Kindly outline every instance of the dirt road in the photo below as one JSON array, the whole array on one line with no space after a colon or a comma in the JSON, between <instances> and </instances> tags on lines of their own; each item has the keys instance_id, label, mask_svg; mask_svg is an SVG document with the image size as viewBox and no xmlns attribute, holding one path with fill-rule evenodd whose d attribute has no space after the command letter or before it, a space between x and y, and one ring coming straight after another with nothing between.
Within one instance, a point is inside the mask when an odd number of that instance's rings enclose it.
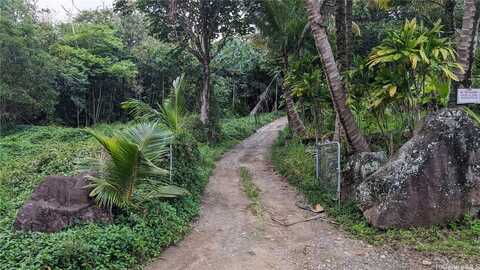
<instances>
[{"instance_id":1,"label":"dirt road","mask_svg":"<svg viewBox=\"0 0 480 270\"><path fill-rule=\"evenodd\" d=\"M180 243L165 250L161 258L146 267L150 270L250 270L275 269L286 270L307 269L451 269L452 265L444 258L425 258L415 252L373 247L359 240L349 239L348 235L335 226L323 220L315 220L287 227L281 225L271 219L294 221L310 217L315 214L300 209L294 204L301 198L293 187L289 186L284 178L277 175L269 162L268 153L279 132L287 123L286 118L282 118L258 130L254 135L238 145L219 160L205 192L201 215L194 225L191 233ZM261 190L260 199L264 217L254 215L248 207L250 203L243 190L239 174L240 167L246 167L252 175L252 181Z\"/></svg>"}]
</instances>

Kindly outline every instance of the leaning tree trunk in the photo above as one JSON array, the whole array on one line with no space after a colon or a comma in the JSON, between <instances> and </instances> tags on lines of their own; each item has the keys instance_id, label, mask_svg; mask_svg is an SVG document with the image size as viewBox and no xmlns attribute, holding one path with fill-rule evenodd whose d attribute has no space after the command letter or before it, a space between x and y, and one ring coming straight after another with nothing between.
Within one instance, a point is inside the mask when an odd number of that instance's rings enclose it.
<instances>
[{"instance_id":1,"label":"leaning tree trunk","mask_svg":"<svg viewBox=\"0 0 480 270\"><path fill-rule=\"evenodd\" d=\"M304 137L305 135L305 127L302 121L301 120L299 115L295 108L295 106L291 92L291 90L287 90L285 93L286 102L287 116L289 123L290 127L291 127L297 136Z\"/></svg>"},{"instance_id":2,"label":"leaning tree trunk","mask_svg":"<svg viewBox=\"0 0 480 270\"><path fill-rule=\"evenodd\" d=\"M286 102L287 115L289 126L292 128L296 135L303 137L305 136L305 127L302 120L301 120L300 116L296 110L292 94L291 89L284 89L284 94ZM289 64L288 63L288 55L285 49L284 48L283 57L283 76L285 76L288 69Z\"/></svg>"},{"instance_id":3,"label":"leaning tree trunk","mask_svg":"<svg viewBox=\"0 0 480 270\"><path fill-rule=\"evenodd\" d=\"M460 81L453 83L449 98L449 107L453 107L457 106L457 91L459 87L470 87L471 83L471 77L474 58L476 48L478 28L479 28L480 6L480 0L464 0L464 12L461 33L457 43L458 62L463 68L464 72L457 69L455 72Z\"/></svg>"},{"instance_id":4,"label":"leaning tree trunk","mask_svg":"<svg viewBox=\"0 0 480 270\"><path fill-rule=\"evenodd\" d=\"M348 142L351 145L355 152L364 152L369 151L369 145L359 129L351 111L346 104L346 92L339 73L327 35L325 27L322 23L322 17L316 0L305 0L309 15L309 19L314 37L316 46L322 60L325 70L330 91L334 105L345 131Z\"/></svg>"}]
</instances>

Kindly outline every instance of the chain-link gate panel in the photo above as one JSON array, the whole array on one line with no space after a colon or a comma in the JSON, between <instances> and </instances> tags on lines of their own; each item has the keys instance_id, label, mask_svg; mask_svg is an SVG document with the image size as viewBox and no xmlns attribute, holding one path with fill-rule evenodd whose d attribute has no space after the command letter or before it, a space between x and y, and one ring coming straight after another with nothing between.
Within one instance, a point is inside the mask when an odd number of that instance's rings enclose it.
<instances>
[{"instance_id":1,"label":"chain-link gate panel","mask_svg":"<svg viewBox=\"0 0 480 270\"><path fill-rule=\"evenodd\" d=\"M322 189L332 194L335 194L335 197L339 202L340 194L341 177L340 172L340 144L337 142L328 142L316 144L316 174L317 180Z\"/></svg>"}]
</instances>

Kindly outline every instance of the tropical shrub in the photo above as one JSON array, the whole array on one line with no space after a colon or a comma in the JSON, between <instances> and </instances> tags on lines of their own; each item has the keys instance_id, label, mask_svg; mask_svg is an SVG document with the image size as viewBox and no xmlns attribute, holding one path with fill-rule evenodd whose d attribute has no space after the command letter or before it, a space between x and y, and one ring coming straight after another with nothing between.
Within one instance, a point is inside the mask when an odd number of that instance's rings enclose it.
<instances>
[{"instance_id":1,"label":"tropical shrub","mask_svg":"<svg viewBox=\"0 0 480 270\"><path fill-rule=\"evenodd\" d=\"M375 47L369 57L367 64L368 68L374 72L373 90L370 94L369 107L383 111L391 104L399 106L414 116L414 120L418 120L421 107L426 106L434 109L440 106L444 106L448 100L449 83L453 80L458 80L453 71L461 67L456 61L456 54L452 42L442 36L442 26L438 20L430 30L414 19L407 20L401 29L388 32L386 37L379 46Z\"/></svg>"},{"instance_id":2,"label":"tropical shrub","mask_svg":"<svg viewBox=\"0 0 480 270\"><path fill-rule=\"evenodd\" d=\"M202 172L191 164L199 164L203 161L199 149L199 145L193 136L188 133L181 133L173 138L172 143L172 154L173 158L172 163L173 163L171 175L171 180L170 184L176 185L184 188L191 193L199 195L202 192L203 188L206 184L206 178L199 175Z\"/></svg>"},{"instance_id":3,"label":"tropical shrub","mask_svg":"<svg viewBox=\"0 0 480 270\"><path fill-rule=\"evenodd\" d=\"M88 167L98 174L92 177L90 186L93 188L90 195L95 198L99 205L103 207L111 208L115 206L123 208L130 206L136 205L155 198L170 198L185 195L188 193L185 189L162 182L161 177L169 173L166 169L161 168L161 162L167 158L169 149L170 137L169 133L159 130L155 124L143 123L121 132L116 132L114 136L109 137L90 129L89 132L103 146L104 150L108 155L107 159L90 160ZM142 189L138 189L141 185Z\"/></svg>"},{"instance_id":4,"label":"tropical shrub","mask_svg":"<svg viewBox=\"0 0 480 270\"><path fill-rule=\"evenodd\" d=\"M480 236L480 220L469 216L464 217L464 219L441 227L437 226L430 228L400 229L379 230L369 225L362 213L353 202L343 202L339 205L335 198L335 193L329 192L322 187L322 183L317 180L315 174L315 164L314 157L308 153L314 151L314 145L306 145L297 138L292 137L292 133L289 129L282 131L272 149L271 158L276 170L282 175L303 194L309 203L313 205L319 203L324 207L327 214L338 223L340 227L355 237L366 241L372 244L382 244L407 245L421 251L448 254L449 256L472 259L477 262L479 258L480 244L478 240Z\"/></svg>"},{"instance_id":5,"label":"tropical shrub","mask_svg":"<svg viewBox=\"0 0 480 270\"><path fill-rule=\"evenodd\" d=\"M141 208L131 208L121 211L115 216L112 224L80 224L54 234L15 232L12 227L16 212L30 196L33 190L46 175L71 175L76 173L77 161L99 153L101 146L87 133L79 129L59 127L18 127L15 133L0 138L0 236L0 270L17 269L134 269L153 257L158 256L165 247L178 241L190 230L190 222L199 213L202 193L217 158L241 139L249 135L259 126L269 122L277 116L271 114L258 116L258 124L250 117L222 120L221 127L224 135L222 140L215 145L197 144L188 133L173 137L172 144L174 156L172 181L167 177L162 178L166 183L180 186L188 190L191 195L165 200L159 198L146 201ZM112 135L118 130L129 129L125 124L98 125L94 129L100 133ZM166 167L164 159L161 169ZM139 185L138 191L145 189Z\"/></svg>"}]
</instances>

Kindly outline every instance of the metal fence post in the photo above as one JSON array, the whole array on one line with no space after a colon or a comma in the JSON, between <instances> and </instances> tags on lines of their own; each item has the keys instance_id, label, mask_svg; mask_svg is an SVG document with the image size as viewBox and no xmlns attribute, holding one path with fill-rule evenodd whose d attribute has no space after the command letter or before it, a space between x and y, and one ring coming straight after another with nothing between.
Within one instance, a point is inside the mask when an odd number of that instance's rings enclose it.
<instances>
[{"instance_id":1,"label":"metal fence post","mask_svg":"<svg viewBox=\"0 0 480 270\"><path fill-rule=\"evenodd\" d=\"M323 156L328 157L328 151L326 152L327 154L323 154L321 148L325 146L331 145L335 145L336 149L336 166L335 170L336 184L336 198L340 207L341 191L341 162L340 143L336 141L332 142L331 141L327 141L323 143L315 143L315 162L316 178L319 184L321 184L322 178L321 180L322 168L321 170ZM327 181L324 178L323 181ZM328 173L328 168L327 171Z\"/></svg>"},{"instance_id":2,"label":"metal fence post","mask_svg":"<svg viewBox=\"0 0 480 270\"><path fill-rule=\"evenodd\" d=\"M336 171L337 179L337 198L338 204L340 207L341 197L341 166L340 161L341 163L340 154L340 144L337 140L337 142L335 142L337 146L337 173Z\"/></svg>"},{"instance_id":3,"label":"metal fence post","mask_svg":"<svg viewBox=\"0 0 480 270\"><path fill-rule=\"evenodd\" d=\"M173 176L173 148L171 143L170 146L170 183L174 183L172 182Z\"/></svg>"},{"instance_id":4,"label":"metal fence post","mask_svg":"<svg viewBox=\"0 0 480 270\"><path fill-rule=\"evenodd\" d=\"M318 182L320 175L320 148L318 143L315 144L316 157L315 155L316 169L316 178Z\"/></svg>"}]
</instances>

